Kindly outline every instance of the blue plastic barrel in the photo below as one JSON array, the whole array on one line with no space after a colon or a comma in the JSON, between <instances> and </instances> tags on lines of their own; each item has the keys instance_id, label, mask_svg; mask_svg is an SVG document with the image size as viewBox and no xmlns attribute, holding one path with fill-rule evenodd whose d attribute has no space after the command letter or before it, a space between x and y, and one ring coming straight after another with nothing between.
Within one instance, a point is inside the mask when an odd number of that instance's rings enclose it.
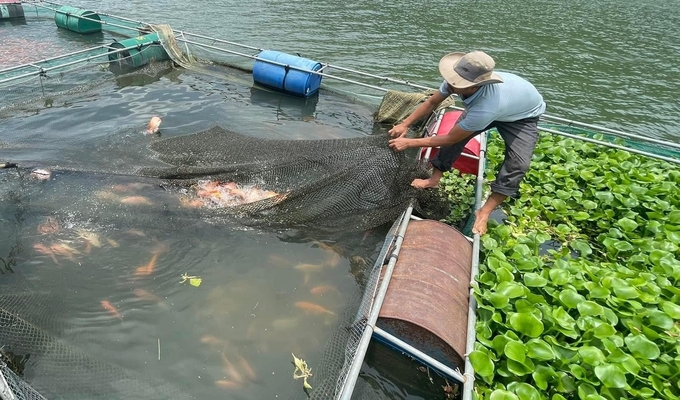
<instances>
[{"instance_id":1,"label":"blue plastic barrel","mask_svg":"<svg viewBox=\"0 0 680 400\"><path fill-rule=\"evenodd\" d=\"M253 78L256 83L292 94L307 97L317 92L321 84L322 76L309 72L321 70L321 63L304 58L276 51L264 50L258 56L253 68ZM284 65L276 65L263 60L273 61ZM295 67L300 69L294 69L289 67Z\"/></svg>"}]
</instances>

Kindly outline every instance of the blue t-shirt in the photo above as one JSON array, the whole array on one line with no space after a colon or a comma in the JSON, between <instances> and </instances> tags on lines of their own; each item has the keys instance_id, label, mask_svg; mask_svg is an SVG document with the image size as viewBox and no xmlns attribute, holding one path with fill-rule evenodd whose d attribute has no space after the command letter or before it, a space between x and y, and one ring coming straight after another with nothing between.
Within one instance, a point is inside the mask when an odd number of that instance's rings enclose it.
<instances>
[{"instance_id":1,"label":"blue t-shirt","mask_svg":"<svg viewBox=\"0 0 680 400\"><path fill-rule=\"evenodd\" d=\"M503 83L496 83L481 86L472 96L463 99L465 110L463 116L458 123L461 128L467 131L479 131L485 128L494 121L510 122L526 118L537 117L545 112L546 106L541 95L531 83L516 75L505 72L495 72L503 79ZM445 80L438 90L441 94L448 97L452 94L448 89L448 85Z\"/></svg>"}]
</instances>

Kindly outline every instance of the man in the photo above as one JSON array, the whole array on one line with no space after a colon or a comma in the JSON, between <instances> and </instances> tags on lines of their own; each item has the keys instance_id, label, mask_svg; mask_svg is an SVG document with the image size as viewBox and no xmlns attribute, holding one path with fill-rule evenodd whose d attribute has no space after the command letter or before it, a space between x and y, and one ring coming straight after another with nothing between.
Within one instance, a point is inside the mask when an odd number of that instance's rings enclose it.
<instances>
[{"instance_id":1,"label":"man","mask_svg":"<svg viewBox=\"0 0 680 400\"><path fill-rule=\"evenodd\" d=\"M483 131L496 127L505 143L505 156L495 181L491 185L492 193L482 208L477 211L473 232L482 235L486 233L489 214L508 197L517 197L520 183L528 169L538 137L537 124L540 115L545 112L546 106L541 95L531 83L513 74L493 71L495 64L490 56L480 50L467 53L450 53L439 61L439 70L444 80L438 91L416 109L402 122L388 131L393 138L388 143L396 152L415 147L441 147L435 158L431 160L433 172L429 179L415 179L411 185L417 188L436 188L444 172L449 170L469 140ZM416 121L431 114L442 101L452 94L457 94L463 101L466 109L447 135L413 139L405 138L408 128Z\"/></svg>"}]
</instances>

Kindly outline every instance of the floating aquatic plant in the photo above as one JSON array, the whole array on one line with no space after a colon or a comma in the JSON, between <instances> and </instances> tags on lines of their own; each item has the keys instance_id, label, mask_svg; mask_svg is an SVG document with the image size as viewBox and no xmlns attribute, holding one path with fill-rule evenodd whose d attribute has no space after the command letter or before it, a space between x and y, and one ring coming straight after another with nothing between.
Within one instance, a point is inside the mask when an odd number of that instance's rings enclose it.
<instances>
[{"instance_id":1,"label":"floating aquatic plant","mask_svg":"<svg viewBox=\"0 0 680 400\"><path fill-rule=\"evenodd\" d=\"M585 400L637 398L642 399L680 399L680 192L680 167L617 150L609 150L580 141L541 134L532 165L522 185L520 198L503 204L507 219L503 225L490 223L489 233L482 238L483 257L475 293L478 304L477 342L470 358L476 373L476 397L482 399L518 399ZM502 142L490 141L488 171L493 174L503 157Z\"/></svg>"},{"instance_id":2,"label":"floating aquatic plant","mask_svg":"<svg viewBox=\"0 0 680 400\"><path fill-rule=\"evenodd\" d=\"M302 359L298 359L294 354L292 354L294 362L295 368L293 375L293 379L303 379L303 387L308 390L312 389L312 386L307 382L307 378L312 376L311 368L308 367L306 362Z\"/></svg>"},{"instance_id":3,"label":"floating aquatic plant","mask_svg":"<svg viewBox=\"0 0 680 400\"><path fill-rule=\"evenodd\" d=\"M202 282L202 278L198 276L190 276L185 273L181 276L182 280L180 283L184 283L188 281L190 285L196 287L200 286Z\"/></svg>"}]
</instances>

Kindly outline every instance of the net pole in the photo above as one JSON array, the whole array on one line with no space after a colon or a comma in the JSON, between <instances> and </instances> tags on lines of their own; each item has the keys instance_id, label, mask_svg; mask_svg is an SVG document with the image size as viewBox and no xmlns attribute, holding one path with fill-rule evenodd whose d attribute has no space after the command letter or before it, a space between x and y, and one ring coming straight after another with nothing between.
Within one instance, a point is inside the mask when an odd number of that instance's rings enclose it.
<instances>
[{"instance_id":1,"label":"net pole","mask_svg":"<svg viewBox=\"0 0 680 400\"><path fill-rule=\"evenodd\" d=\"M466 340L465 361L463 393L463 400L472 400L472 396L474 388L474 369L469 358L470 353L474 350L474 346L476 339L476 332L475 328L476 322L476 312L477 304L474 295L474 288L479 269L480 235L474 232L473 241L473 247L471 265L471 276L469 296L468 319ZM481 133L480 140L480 153L476 183L475 206L475 212L481 208L487 147L487 132Z\"/></svg>"},{"instance_id":2,"label":"net pole","mask_svg":"<svg viewBox=\"0 0 680 400\"><path fill-rule=\"evenodd\" d=\"M434 89L407 81L395 79L393 78L382 76L364 72L348 68L330 64L327 65L330 67L339 70L373 78L385 81L390 82L396 83L420 89L427 90L434 90Z\"/></svg>"},{"instance_id":3,"label":"net pole","mask_svg":"<svg viewBox=\"0 0 680 400\"><path fill-rule=\"evenodd\" d=\"M39 70L8 78L0 80L0 84L2 84L14 80L43 74L50 71L79 63L90 61L90 60L111 54L115 54L138 48L138 45L128 47L110 51L103 53L80 59L52 67L44 68L41 67Z\"/></svg>"},{"instance_id":4,"label":"net pole","mask_svg":"<svg viewBox=\"0 0 680 400\"><path fill-rule=\"evenodd\" d=\"M391 255L382 281L371 308L371 312L369 316L350 368L344 385L338 399L343 400L350 400L360 372L361 367L373 333L374 327L376 322L389 285L404 238L404 237L413 209L412 203L403 213L401 223L395 243L395 247Z\"/></svg>"},{"instance_id":5,"label":"net pole","mask_svg":"<svg viewBox=\"0 0 680 400\"><path fill-rule=\"evenodd\" d=\"M43 63L60 59L96 50L108 47L105 45L98 46L61 55L36 61L29 63L19 65L0 70L0 74L6 73L14 70L23 68L30 67L41 68L35 64Z\"/></svg>"}]
</instances>

